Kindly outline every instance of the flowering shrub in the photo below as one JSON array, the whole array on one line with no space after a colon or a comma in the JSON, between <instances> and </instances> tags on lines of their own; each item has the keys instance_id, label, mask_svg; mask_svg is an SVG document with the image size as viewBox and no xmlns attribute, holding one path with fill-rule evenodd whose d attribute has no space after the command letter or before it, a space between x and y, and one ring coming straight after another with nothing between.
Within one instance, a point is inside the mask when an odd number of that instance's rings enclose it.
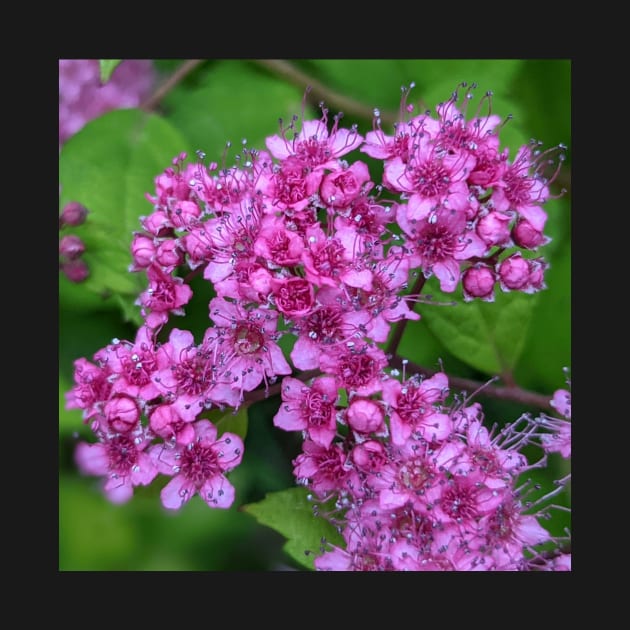
<instances>
[{"instance_id":1,"label":"flowering shrub","mask_svg":"<svg viewBox=\"0 0 630 630\"><path fill-rule=\"evenodd\" d=\"M475 87L462 84L435 109L419 112L408 102L410 90L402 90L401 117L391 131L384 129L379 110L375 110L372 130L364 134L322 105L319 117L294 117L266 139L264 149L240 146L233 167L181 153L154 179L155 189L146 196L152 207L130 236L131 273L145 278L135 303L142 320L133 339L114 339L88 358L74 361L74 384L67 393L67 408L80 410L93 439L78 443L75 463L84 474L100 476L107 499L117 504L129 501L138 487L158 483L163 508L177 511L196 495L211 508L230 509L238 491L229 479L248 453L234 421L261 392L281 395L272 423L281 431L296 432L302 449L291 463L296 484L316 519L326 521L329 534L318 549L308 549L317 570L457 570L571 570L568 536L552 535L544 525L571 474L534 500L529 498L536 486L523 478L548 464L551 452L571 458L570 392L559 388L549 401L555 415L527 413L501 426L487 422L481 403L453 387L445 370L421 371L397 354L396 332L406 325L423 326L421 305L436 302L422 291L433 277L444 296L466 302L495 302L498 293L534 294L545 289L546 206L564 157L564 145L547 148L534 141L519 147L503 146L500 133L508 121L491 112L492 93L486 93L471 113ZM185 324L192 307L206 309L208 324L200 339ZM64 255L75 261L82 245L64 236ZM199 305L193 285L203 279L213 294ZM257 517L257 506L246 508Z\"/></svg>"}]
</instances>

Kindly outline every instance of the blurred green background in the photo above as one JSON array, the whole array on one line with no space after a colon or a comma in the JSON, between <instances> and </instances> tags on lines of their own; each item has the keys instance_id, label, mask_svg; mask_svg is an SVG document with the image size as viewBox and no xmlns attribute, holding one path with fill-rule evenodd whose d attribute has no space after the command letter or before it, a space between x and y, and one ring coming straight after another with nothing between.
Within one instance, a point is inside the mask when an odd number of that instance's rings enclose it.
<instances>
[{"instance_id":1,"label":"blurred green background","mask_svg":"<svg viewBox=\"0 0 630 630\"><path fill-rule=\"evenodd\" d=\"M299 436L276 430L271 422L279 401L273 398L251 406L243 463L230 475L238 496L230 511L211 510L196 497L176 514L162 508L159 499L160 484L137 488L133 499L122 507L109 504L100 493L98 478L80 476L72 460L77 439L92 439L78 412L64 410L64 394L72 385L72 362L79 357L89 358L113 338L135 338L133 291L139 286L126 272L131 231L138 228L137 217L152 210L143 193L154 193L153 180L180 151L202 150L220 164L226 140L263 150L265 137L278 132L278 118L301 113L307 82L313 86L313 103L324 99L332 114L344 110L344 124L358 123L361 132L371 130L371 109L398 112L402 86L415 82L409 101L430 109L447 98L461 80L478 84L476 95L493 90L493 113L514 116L501 132L502 146L509 146L511 158L522 143L536 137L548 148L561 142L569 146L561 183L568 194L547 204L549 234L553 239L543 252L552 265L546 276L548 289L534 296L520 296L468 311L486 322L491 334L479 340L478 353L464 350L446 334L443 314L435 307L417 307L424 319L407 327L399 352L422 366L437 368L440 358L447 373L483 381L493 376L492 359L485 360L485 346L503 338L506 359L519 386L548 395L565 384L562 368L571 364L571 244L570 199L571 131L571 60L468 59L464 60L324 60L266 63L261 60L204 60L161 100L155 112L159 117L144 129L137 151L117 159L125 138L116 144L115 133L134 126L133 113L123 112L94 121L67 143L60 155L61 205L74 198L94 211L89 220L97 221L99 213L127 212L118 232L89 236L87 259L98 272L88 285L74 285L59 276L59 569L98 571L260 571L301 569L283 550L284 538L238 508L263 499L266 493L293 487L291 460L299 453ZM506 422L531 409L511 403L481 398L489 422ZM188 328L201 333L208 322L200 288L198 315L180 321ZM565 461L552 457L550 470L535 476L545 484L568 467ZM156 60L162 81L181 66L184 60ZM569 522L569 515L558 512L548 527L558 535ZM488 318L492 308L503 306L506 320ZM111 242L111 260L99 245ZM557 502L569 504L567 492ZM502 326L511 336L501 338ZM363 153L352 157L367 161Z\"/></svg>"}]
</instances>

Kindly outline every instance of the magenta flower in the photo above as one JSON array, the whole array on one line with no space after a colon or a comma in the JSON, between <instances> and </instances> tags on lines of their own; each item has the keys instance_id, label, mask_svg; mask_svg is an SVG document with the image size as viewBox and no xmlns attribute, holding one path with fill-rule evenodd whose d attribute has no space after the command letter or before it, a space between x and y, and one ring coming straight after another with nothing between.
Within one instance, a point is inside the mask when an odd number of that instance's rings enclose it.
<instances>
[{"instance_id":1,"label":"magenta flower","mask_svg":"<svg viewBox=\"0 0 630 630\"><path fill-rule=\"evenodd\" d=\"M541 442L546 453L558 452L566 459L571 458L571 394L568 390L560 389L555 392L550 404L565 418L563 419L555 418L545 415L539 420L543 427L551 432L541 434Z\"/></svg>"},{"instance_id":2,"label":"magenta flower","mask_svg":"<svg viewBox=\"0 0 630 630\"><path fill-rule=\"evenodd\" d=\"M315 305L315 299L313 285L302 277L294 276L289 277L272 278L271 283L272 293L276 307L288 320L310 315Z\"/></svg>"},{"instance_id":3,"label":"magenta flower","mask_svg":"<svg viewBox=\"0 0 630 630\"><path fill-rule=\"evenodd\" d=\"M542 154L532 149L530 145L523 145L517 153L513 163L506 168L502 180L493 191L491 199L496 210L503 212L510 210L515 211L522 217L530 222L534 229L543 231L547 218L547 214L541 207L549 198L549 191L548 182L539 172L539 168L545 163L541 161Z\"/></svg>"},{"instance_id":4,"label":"magenta flower","mask_svg":"<svg viewBox=\"0 0 630 630\"><path fill-rule=\"evenodd\" d=\"M98 414L102 414L103 406L110 396L112 391L112 372L107 363L100 365L95 365L83 357L74 361L74 380L75 384L71 390L65 394L67 409L81 409L83 413L83 419L86 421Z\"/></svg>"},{"instance_id":5,"label":"magenta flower","mask_svg":"<svg viewBox=\"0 0 630 630\"><path fill-rule=\"evenodd\" d=\"M224 376L231 381L231 388L239 392L241 396L244 391L252 391L264 380L266 384L277 376L290 374L292 370L276 341L280 335L277 330L278 312L268 309L258 308L246 310L239 303L232 303L221 297L212 298L209 307L209 313L216 325L209 347Z\"/></svg>"},{"instance_id":6,"label":"magenta flower","mask_svg":"<svg viewBox=\"0 0 630 630\"><path fill-rule=\"evenodd\" d=\"M413 219L409 219L408 205L406 209L399 207L397 214L398 223L409 238L407 242L412 249L410 264L421 267L425 277L436 276L440 282L440 289L445 292L454 292L460 278L460 262L470 258L484 255L489 248L478 235L468 227L465 214L452 209L440 207L425 214L417 214Z\"/></svg>"},{"instance_id":7,"label":"magenta flower","mask_svg":"<svg viewBox=\"0 0 630 630\"><path fill-rule=\"evenodd\" d=\"M438 411L437 403L443 402L449 393L448 380L446 374L440 372L429 378L422 380L411 378L402 383L395 379L384 380L382 384L382 398L389 408L391 433L393 444L402 446L414 432L421 437L430 441L441 442L448 438L453 428L449 416Z\"/></svg>"},{"instance_id":8,"label":"magenta flower","mask_svg":"<svg viewBox=\"0 0 630 630\"><path fill-rule=\"evenodd\" d=\"M269 263L273 263L278 266L295 266L301 261L301 256L304 249L304 243L302 237L294 231L287 229L282 219L269 215L262 220L259 233L254 243L253 250L256 255L261 257Z\"/></svg>"},{"instance_id":9,"label":"magenta flower","mask_svg":"<svg viewBox=\"0 0 630 630\"><path fill-rule=\"evenodd\" d=\"M338 389L334 377L320 377L315 379L310 387L293 377L285 377L282 382L282 403L273 420L275 426L287 431L304 431L313 442L328 449L337 433L337 410L335 406L338 396Z\"/></svg>"},{"instance_id":10,"label":"magenta flower","mask_svg":"<svg viewBox=\"0 0 630 630\"><path fill-rule=\"evenodd\" d=\"M150 444L152 436L138 424L135 429L127 433L108 433L98 430L99 442L94 444L90 444L83 442L79 443L75 452L75 459L78 467L85 474L100 476L105 476L104 489L108 499L114 503L123 503L132 498L134 485L149 485L159 472L145 450Z\"/></svg>"},{"instance_id":11,"label":"magenta flower","mask_svg":"<svg viewBox=\"0 0 630 630\"><path fill-rule=\"evenodd\" d=\"M146 324L149 328L154 329L167 322L170 314L183 315L184 311L181 307L188 303L192 296L192 289L179 277L171 277L154 264L147 269L147 275L149 282L149 287L141 293L136 303L151 310L149 314L143 309Z\"/></svg>"},{"instance_id":12,"label":"magenta flower","mask_svg":"<svg viewBox=\"0 0 630 630\"><path fill-rule=\"evenodd\" d=\"M192 424L195 436L193 441L187 445L177 444L172 447L164 445L155 445L150 449L149 453L159 472L173 477L159 494L164 508L178 510L197 493L210 507L226 509L232 505L235 497L235 489L225 475L241 463L244 449L243 441L237 434L225 433L218 439L216 427L209 420L200 420Z\"/></svg>"},{"instance_id":13,"label":"magenta flower","mask_svg":"<svg viewBox=\"0 0 630 630\"><path fill-rule=\"evenodd\" d=\"M105 348L107 366L116 377L113 386L113 392L122 393L137 398L143 402L149 401L159 396L161 392L153 381L152 377L158 368L156 360L153 332L146 326L142 326L138 329L134 342L116 340Z\"/></svg>"},{"instance_id":14,"label":"magenta flower","mask_svg":"<svg viewBox=\"0 0 630 630\"><path fill-rule=\"evenodd\" d=\"M322 118L318 120L304 120L300 130L291 140L287 138L286 133L289 129L281 129L281 135L269 136L266 140L266 145L269 151L275 159L284 160L292 156L297 158L303 165L312 169L335 168L338 158L359 147L363 141L363 137L359 134L355 125L349 130L338 126L340 120L338 116L334 116L334 123L330 134L327 128L327 111L324 110Z\"/></svg>"},{"instance_id":15,"label":"magenta flower","mask_svg":"<svg viewBox=\"0 0 630 630\"><path fill-rule=\"evenodd\" d=\"M293 462L294 466L293 472L298 484L308 485L319 498L324 499L331 493L352 494L361 487L359 476L340 444L333 443L327 448L307 438L302 445L303 452L297 456Z\"/></svg>"}]
</instances>

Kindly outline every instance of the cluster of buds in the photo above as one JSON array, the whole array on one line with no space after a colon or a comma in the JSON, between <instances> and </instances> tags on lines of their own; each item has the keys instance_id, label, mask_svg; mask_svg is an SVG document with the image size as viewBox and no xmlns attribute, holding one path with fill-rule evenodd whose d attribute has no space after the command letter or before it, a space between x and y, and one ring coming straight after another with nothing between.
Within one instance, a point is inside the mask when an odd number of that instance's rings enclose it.
<instances>
[{"instance_id":1,"label":"cluster of buds","mask_svg":"<svg viewBox=\"0 0 630 630\"><path fill-rule=\"evenodd\" d=\"M70 281L78 283L83 281L89 276L89 269L85 261L82 257L85 250L85 245L81 238L73 234L68 234L60 237L59 242L59 268L66 276ZM68 202L64 207L59 217L59 229L60 231L67 227L76 227L82 225L86 219L88 211L83 205L77 202Z\"/></svg>"},{"instance_id":2,"label":"cluster of buds","mask_svg":"<svg viewBox=\"0 0 630 630\"><path fill-rule=\"evenodd\" d=\"M304 432L304 452L295 463L296 477L322 500L336 495L353 531L364 509L401 510L400 519L413 521L424 532L411 544L432 545L429 557L416 554L405 568L522 569L524 549L550 540L521 511L513 474L529 467L517 448L529 441L530 423L497 441L481 426L481 410L475 405L441 409L449 386L443 373L427 383L385 372L389 358L382 347L396 321L421 319L413 305L426 299L420 294L425 280L435 275L442 291L453 294L460 285L464 299L493 300L495 289L531 293L544 288L545 261L535 252L549 240L544 234L549 187L560 167L562 146L542 152L537 142L521 147L512 161L499 143L500 119L490 112L491 94L483 96L479 110L468 120L466 110L474 90L464 85L446 102L431 111L405 119L414 112L403 89L404 119L396 123L393 136L384 134L376 111L373 130L362 136L355 125L343 128L341 113L330 121L323 103L321 119L280 121L280 133L267 138L265 151L248 148L245 139L232 167L220 168L200 151L191 163L183 153L155 180L155 193L146 195L154 207L132 238L130 271L146 273L148 287L137 297L144 323L133 340L114 340L89 360L78 358L67 407L81 409L98 442L78 445L77 462L83 472L103 476L108 497L117 503L130 499L137 484L148 485L160 474L172 477L160 492L164 507L176 510L197 493L210 507L229 508L235 492L226 475L243 459L243 441L229 431L220 435L209 417L212 408L240 408L256 388L268 387L282 377L283 403L274 421L279 428ZM497 541L480 536L470 541L469 528L486 518L488 528L533 528L500 556L466 561L455 558L454 548L465 544L476 550ZM173 326L173 316L182 316L194 293L189 281L198 274L211 283L216 294L208 304L209 325L200 341L189 330ZM410 547L383 551L355 538L344 553L364 552L390 558L378 567L404 569L390 557L407 558ZM357 150L383 163L382 182L373 182L366 162L346 158ZM321 561L318 568L366 568L366 561ZM286 356L277 342L285 335L294 343ZM338 392L347 391L347 409L337 406ZM424 519L430 506L439 506L439 517ZM386 484L379 466L387 466ZM415 497L428 491L426 503ZM521 543L520 556L512 548Z\"/></svg>"}]
</instances>

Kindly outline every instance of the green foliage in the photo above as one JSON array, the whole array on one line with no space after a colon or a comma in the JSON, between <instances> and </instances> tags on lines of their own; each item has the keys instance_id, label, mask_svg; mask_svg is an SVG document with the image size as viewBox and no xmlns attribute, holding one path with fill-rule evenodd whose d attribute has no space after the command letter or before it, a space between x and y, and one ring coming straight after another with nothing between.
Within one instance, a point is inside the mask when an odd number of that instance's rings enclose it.
<instances>
[{"instance_id":1,"label":"green foliage","mask_svg":"<svg viewBox=\"0 0 630 630\"><path fill-rule=\"evenodd\" d=\"M99 59L100 73L100 80L102 84L107 83L111 77L112 74L116 68L121 62L123 60L117 59Z\"/></svg>"},{"instance_id":2,"label":"green foliage","mask_svg":"<svg viewBox=\"0 0 630 630\"><path fill-rule=\"evenodd\" d=\"M265 138L278 132L278 118L290 119L292 115L300 113L303 94L302 90L268 76L246 62L233 60L224 60L206 64L196 72L193 78L165 97L163 106L168 120L184 134L193 148L206 153L208 162L217 162L220 167L231 165L242 146L242 141L246 139L248 147L260 150L266 149ZM228 140L232 146L223 164L224 149Z\"/></svg>"},{"instance_id":3,"label":"green foliage","mask_svg":"<svg viewBox=\"0 0 630 630\"><path fill-rule=\"evenodd\" d=\"M219 436L226 432L232 433L238 435L244 440L247 434L248 424L248 413L247 408L243 406L236 413L231 410L224 412L217 410L213 410L209 415L209 419L214 423L217 428Z\"/></svg>"},{"instance_id":4,"label":"green foliage","mask_svg":"<svg viewBox=\"0 0 630 630\"><path fill-rule=\"evenodd\" d=\"M515 366L524 346L524 336L529 326L538 295L526 295L518 292L504 293L497 289L495 302L490 303L477 300L467 303L461 301L454 306L423 305L421 310L424 322L441 343L458 359L489 375L509 373ZM432 277L430 292L436 300L446 302L453 298L452 294L441 293Z\"/></svg>"},{"instance_id":5,"label":"green foliage","mask_svg":"<svg viewBox=\"0 0 630 630\"><path fill-rule=\"evenodd\" d=\"M243 506L243 510L254 517L260 524L265 525L279 532L288 539L283 549L296 561L309 569L313 569L314 555L318 555L323 540L336 544L342 544L342 539L334 527L326 520L313 514L313 503L307 500L308 491L304 488L297 487L282 491L270 493L260 502Z\"/></svg>"}]
</instances>

